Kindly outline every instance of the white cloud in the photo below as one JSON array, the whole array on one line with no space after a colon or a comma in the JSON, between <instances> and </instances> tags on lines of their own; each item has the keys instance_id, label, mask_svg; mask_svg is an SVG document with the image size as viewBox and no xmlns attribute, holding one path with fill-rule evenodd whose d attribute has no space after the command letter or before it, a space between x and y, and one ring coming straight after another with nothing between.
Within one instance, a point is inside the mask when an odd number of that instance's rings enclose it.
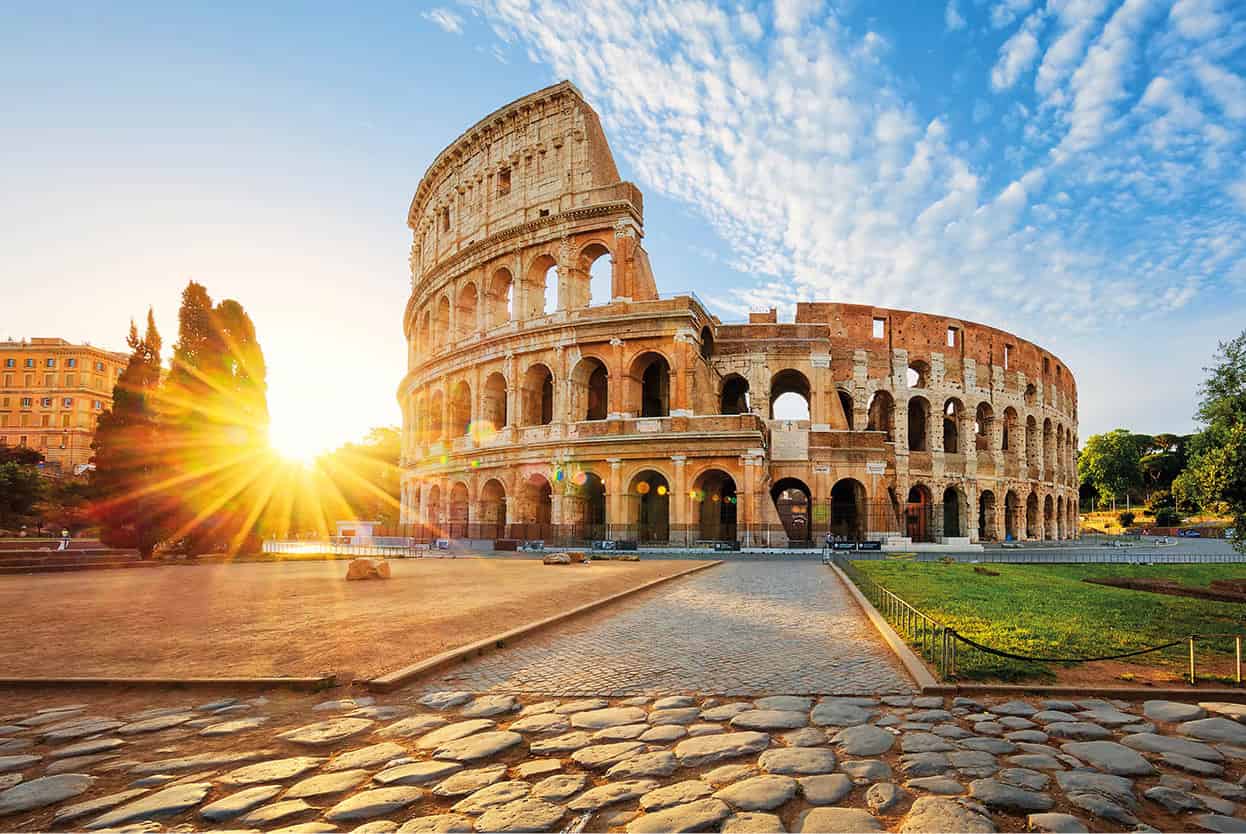
<instances>
[{"instance_id":1,"label":"white cloud","mask_svg":"<svg viewBox=\"0 0 1246 834\"><path fill-rule=\"evenodd\" d=\"M434 23L448 33L462 33L462 18L451 10L443 7L437 7L422 13L424 18Z\"/></svg>"},{"instance_id":2,"label":"white cloud","mask_svg":"<svg viewBox=\"0 0 1246 834\"><path fill-rule=\"evenodd\" d=\"M1034 0L999 0L991 8L989 16L992 27L998 29L1006 27L1032 6Z\"/></svg>"},{"instance_id":3,"label":"white cloud","mask_svg":"<svg viewBox=\"0 0 1246 834\"><path fill-rule=\"evenodd\" d=\"M1039 54L1038 34L1043 24L1043 13L1035 12L1028 17L1019 30L1015 33L1001 46L999 58L991 74L991 87L997 91L1008 89L1016 83L1020 76L1032 67Z\"/></svg>"},{"instance_id":4,"label":"white cloud","mask_svg":"<svg viewBox=\"0 0 1246 834\"><path fill-rule=\"evenodd\" d=\"M1190 303L1204 289L1246 274L1246 221L1223 212L1246 188L1235 184L1229 198L1221 174L1209 179L1203 161L1212 157L1227 168L1245 155L1242 129L1217 123L1185 56L1175 55L1163 82L1142 75L1146 24L1161 16L1150 0L1124 0L1099 33L1105 4L1096 0L1052 0L1021 23L1038 47L1024 49L1014 33L1016 55L999 69L1010 86L1036 64L1048 24L1054 41L1042 58L1053 95L1043 106L1029 107L1013 98L992 102L1002 134L968 124L920 108L887 65L893 56L874 33L853 29L815 4L723 12L704 0L475 0L497 31L512 37L557 76L573 79L602 115L611 144L630 178L704 216L724 242L723 264L749 277L705 300L719 313L738 317L757 305L789 310L798 300L827 299L947 311L1040 338L1046 331L1094 328L1140 299L1134 318L1160 314L1144 299L1160 299L1170 308ZM759 33L745 19L755 12L760 20L783 20L785 29ZM1000 152L981 164L975 155L987 140ZM1053 56L1054 45L1068 36L1080 42ZM679 287L681 276L658 275L661 286ZM1098 144L1113 128L1120 132L1110 144ZM1175 208L1147 213L1148 206Z\"/></svg>"},{"instance_id":5,"label":"white cloud","mask_svg":"<svg viewBox=\"0 0 1246 834\"><path fill-rule=\"evenodd\" d=\"M948 0L945 10L944 18L945 22L945 27L947 31L956 31L966 27L967 22L960 12L956 0Z\"/></svg>"}]
</instances>

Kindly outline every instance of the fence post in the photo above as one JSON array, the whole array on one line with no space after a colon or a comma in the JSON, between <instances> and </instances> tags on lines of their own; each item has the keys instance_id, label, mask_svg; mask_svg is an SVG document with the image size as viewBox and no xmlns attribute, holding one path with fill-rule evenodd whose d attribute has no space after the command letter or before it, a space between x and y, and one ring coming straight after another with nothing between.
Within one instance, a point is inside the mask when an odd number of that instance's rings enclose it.
<instances>
[{"instance_id":1,"label":"fence post","mask_svg":"<svg viewBox=\"0 0 1246 834\"><path fill-rule=\"evenodd\" d=\"M1189 675L1191 685L1195 685L1196 681L1195 652L1195 636L1189 636Z\"/></svg>"}]
</instances>

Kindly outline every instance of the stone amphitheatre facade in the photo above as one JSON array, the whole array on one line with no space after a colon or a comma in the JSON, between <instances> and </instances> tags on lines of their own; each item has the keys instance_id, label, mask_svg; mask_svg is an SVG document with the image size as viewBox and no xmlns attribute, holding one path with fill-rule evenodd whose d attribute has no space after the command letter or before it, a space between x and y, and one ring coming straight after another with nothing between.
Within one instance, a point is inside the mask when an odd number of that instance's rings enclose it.
<instances>
[{"instance_id":1,"label":"stone amphitheatre facade","mask_svg":"<svg viewBox=\"0 0 1246 834\"><path fill-rule=\"evenodd\" d=\"M747 323L722 323L693 294L660 295L643 244L643 194L620 176L598 118L573 85L564 82L519 99L478 122L433 160L410 207L412 291L403 316L409 367L397 393L403 414L402 522L429 536L478 539L518 538L570 543L601 539L680 544L735 540L746 547L820 542L827 533L849 540L945 541L1067 538L1077 533L1077 401L1074 377L1051 352L999 329L944 316L844 303L798 303L794 322L778 322L774 311L751 314ZM806 412L774 417L780 397Z\"/></svg>"}]
</instances>

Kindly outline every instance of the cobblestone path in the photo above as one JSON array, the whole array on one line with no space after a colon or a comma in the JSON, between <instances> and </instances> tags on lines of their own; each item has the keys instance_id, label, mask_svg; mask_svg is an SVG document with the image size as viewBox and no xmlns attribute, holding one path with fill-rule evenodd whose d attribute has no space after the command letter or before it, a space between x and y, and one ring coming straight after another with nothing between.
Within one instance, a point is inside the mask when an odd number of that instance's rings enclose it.
<instances>
[{"instance_id":1,"label":"cobblestone path","mask_svg":"<svg viewBox=\"0 0 1246 834\"><path fill-rule=\"evenodd\" d=\"M817 561L757 562L729 562L670 583L558 630L522 641L505 651L492 653L456 669L429 685L476 691L604 696L653 695L691 692L737 696L784 694L877 694L913 692L913 683L833 573Z\"/></svg>"}]
</instances>

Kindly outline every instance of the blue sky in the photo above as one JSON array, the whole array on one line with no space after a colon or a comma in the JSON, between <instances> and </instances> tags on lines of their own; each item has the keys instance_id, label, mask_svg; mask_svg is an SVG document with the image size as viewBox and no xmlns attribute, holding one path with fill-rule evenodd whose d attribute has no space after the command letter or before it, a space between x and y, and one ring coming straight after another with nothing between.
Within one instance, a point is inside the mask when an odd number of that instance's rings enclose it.
<instances>
[{"instance_id":1,"label":"blue sky","mask_svg":"<svg viewBox=\"0 0 1246 834\"><path fill-rule=\"evenodd\" d=\"M0 36L4 130L0 132L0 338L57 335L120 348L129 319L152 306L171 346L179 291L192 276L218 297L236 297L252 312L269 361L274 432L326 447L398 418L393 392L405 368L400 319L408 288L406 209L424 168L447 142L489 111L540 86L569 77L600 111L620 168L646 193L646 241L662 292L693 289L728 321L772 304L789 316L797 299L834 299L926 310L992 323L1037 341L1064 359L1080 380L1081 437L1121 425L1148 432L1190 430L1195 387L1217 344L1246 328L1246 7L1230 0L1027 0L834 4L803 0L773 3L481 1L464 4L217 4L171 9L166 4L66 5L8 10Z\"/></svg>"}]
</instances>

